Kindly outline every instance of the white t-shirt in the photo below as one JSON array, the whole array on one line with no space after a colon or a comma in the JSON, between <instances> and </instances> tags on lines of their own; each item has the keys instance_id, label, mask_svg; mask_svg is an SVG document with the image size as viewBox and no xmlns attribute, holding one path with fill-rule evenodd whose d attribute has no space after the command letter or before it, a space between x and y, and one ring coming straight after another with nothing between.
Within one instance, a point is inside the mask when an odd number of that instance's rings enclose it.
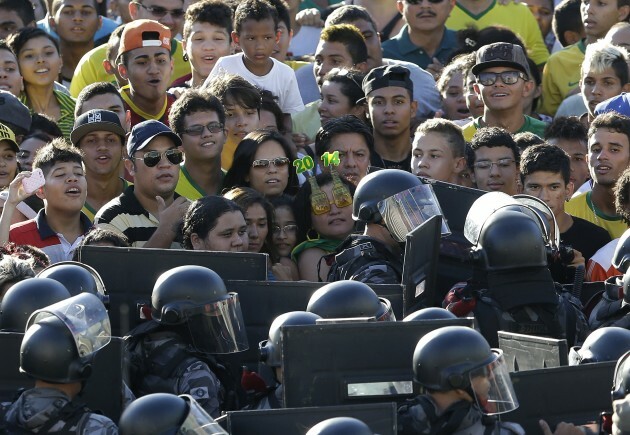
<instances>
[{"instance_id":1,"label":"white t-shirt","mask_svg":"<svg viewBox=\"0 0 630 435\"><path fill-rule=\"evenodd\" d=\"M251 83L261 88L272 92L278 99L278 104L284 114L295 114L305 109L302 101L294 71L288 66L271 57L273 65L269 73L263 76L259 76L254 74L248 70L243 61L243 52L238 54L221 57L217 62L205 82L204 87L208 86L213 77L222 75L227 73L240 75Z\"/></svg>"}]
</instances>

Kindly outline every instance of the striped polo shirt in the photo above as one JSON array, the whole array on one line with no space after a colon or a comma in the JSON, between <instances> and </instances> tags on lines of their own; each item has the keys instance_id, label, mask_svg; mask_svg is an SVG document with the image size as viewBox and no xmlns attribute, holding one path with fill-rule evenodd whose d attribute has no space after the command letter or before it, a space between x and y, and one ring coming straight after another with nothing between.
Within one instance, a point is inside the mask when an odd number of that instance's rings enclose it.
<instances>
[{"instance_id":1,"label":"striped polo shirt","mask_svg":"<svg viewBox=\"0 0 630 435\"><path fill-rule=\"evenodd\" d=\"M75 118L74 119L75 103L76 105L75 99L70 96L69 95L55 89L53 93L60 106L61 116L56 122L60 128L65 138L69 140L70 138L70 134L73 130ZM30 109L31 113L35 113L32 108L25 93L22 93L19 100Z\"/></svg>"}]
</instances>

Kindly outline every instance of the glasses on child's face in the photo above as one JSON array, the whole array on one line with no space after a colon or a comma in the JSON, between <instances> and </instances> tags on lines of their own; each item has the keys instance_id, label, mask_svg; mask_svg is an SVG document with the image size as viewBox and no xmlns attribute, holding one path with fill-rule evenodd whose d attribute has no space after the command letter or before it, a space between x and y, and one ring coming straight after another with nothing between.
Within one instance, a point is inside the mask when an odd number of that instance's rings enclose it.
<instances>
[{"instance_id":1,"label":"glasses on child's face","mask_svg":"<svg viewBox=\"0 0 630 435\"><path fill-rule=\"evenodd\" d=\"M272 163L275 167L283 167L289 164L290 159L286 157L279 157L272 159L260 159L252 161L252 168L267 168Z\"/></svg>"},{"instance_id":2,"label":"glasses on child's face","mask_svg":"<svg viewBox=\"0 0 630 435\"><path fill-rule=\"evenodd\" d=\"M168 9L158 6L146 6L139 2L132 2L146 10L155 17L159 19L164 18L168 13L174 18L182 18L185 13L184 9Z\"/></svg>"},{"instance_id":3,"label":"glasses on child's face","mask_svg":"<svg viewBox=\"0 0 630 435\"><path fill-rule=\"evenodd\" d=\"M202 135L205 128L211 133L215 134L224 131L224 125L220 123L216 122L211 122L206 125L194 125L183 130L184 133L193 136L198 136Z\"/></svg>"},{"instance_id":4,"label":"glasses on child's face","mask_svg":"<svg viewBox=\"0 0 630 435\"><path fill-rule=\"evenodd\" d=\"M499 76L502 82L507 85L511 85L517 83L518 79L521 78L525 81L529 80L523 72L517 71L505 71L500 73L488 72L481 72L478 77L477 82L485 86L490 86L496 83Z\"/></svg>"},{"instance_id":5,"label":"glasses on child's face","mask_svg":"<svg viewBox=\"0 0 630 435\"><path fill-rule=\"evenodd\" d=\"M504 170L511 167L515 160L508 158L503 158L505 159L500 159L496 162L489 161L480 161L473 164L473 167L480 170L491 170L495 164L499 170Z\"/></svg>"},{"instance_id":6,"label":"glasses on child's face","mask_svg":"<svg viewBox=\"0 0 630 435\"><path fill-rule=\"evenodd\" d=\"M287 224L287 225L280 227L282 226L274 226L272 229L272 233L274 236L278 236L282 234L283 233L288 236L291 235L296 235L297 231L297 225L295 224Z\"/></svg>"},{"instance_id":7,"label":"glasses on child's face","mask_svg":"<svg viewBox=\"0 0 630 435\"><path fill-rule=\"evenodd\" d=\"M138 160L143 160L144 164L149 168L154 167L159 164L163 156L168 160L171 164L176 165L180 164L183 160L183 154L181 150L175 149L169 149L162 153L155 151L151 151L147 152L141 157L133 157L133 159Z\"/></svg>"}]
</instances>

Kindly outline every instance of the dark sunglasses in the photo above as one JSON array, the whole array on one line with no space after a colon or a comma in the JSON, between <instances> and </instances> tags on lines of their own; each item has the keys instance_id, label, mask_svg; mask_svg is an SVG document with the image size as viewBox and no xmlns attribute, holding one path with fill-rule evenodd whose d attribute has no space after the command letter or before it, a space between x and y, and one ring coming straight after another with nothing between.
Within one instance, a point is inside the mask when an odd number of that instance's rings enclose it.
<instances>
[{"instance_id":1,"label":"dark sunglasses","mask_svg":"<svg viewBox=\"0 0 630 435\"><path fill-rule=\"evenodd\" d=\"M144 164L148 167L154 167L158 165L162 158L162 156L166 157L169 162L174 165L180 164L183 160L183 152L177 149L169 149L162 153L155 151L151 151L147 152L141 157L133 157L134 160L143 160Z\"/></svg>"},{"instance_id":2,"label":"dark sunglasses","mask_svg":"<svg viewBox=\"0 0 630 435\"><path fill-rule=\"evenodd\" d=\"M206 125L194 125L188 128L183 130L184 133L193 136L200 136L203 132L204 128L208 129L209 133L218 133L224 131L224 125L220 123L215 122L211 122Z\"/></svg>"},{"instance_id":3,"label":"dark sunglasses","mask_svg":"<svg viewBox=\"0 0 630 435\"><path fill-rule=\"evenodd\" d=\"M275 167L283 167L289 164L290 159L286 157L279 157L272 159L260 159L252 161L252 168L267 168L272 163Z\"/></svg>"},{"instance_id":4,"label":"dark sunglasses","mask_svg":"<svg viewBox=\"0 0 630 435\"><path fill-rule=\"evenodd\" d=\"M487 72L480 72L477 81L481 84L485 86L490 86L496 83L498 77L500 77L503 83L507 85L511 85L516 83L520 77L525 81L529 79L523 72L517 71L506 71L501 73Z\"/></svg>"},{"instance_id":5,"label":"dark sunglasses","mask_svg":"<svg viewBox=\"0 0 630 435\"><path fill-rule=\"evenodd\" d=\"M159 6L146 6L139 2L132 2L140 6L146 10L154 16L161 19L170 13L173 18L179 18L183 17L185 13L184 9L172 9L174 10L164 8Z\"/></svg>"}]
</instances>

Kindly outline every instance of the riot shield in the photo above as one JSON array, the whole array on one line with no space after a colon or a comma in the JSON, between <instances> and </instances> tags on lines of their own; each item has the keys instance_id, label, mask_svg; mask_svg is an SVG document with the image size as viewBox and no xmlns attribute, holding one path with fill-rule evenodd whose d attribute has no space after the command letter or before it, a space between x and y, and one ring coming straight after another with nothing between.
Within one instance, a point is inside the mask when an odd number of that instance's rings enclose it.
<instances>
[{"instance_id":1,"label":"riot shield","mask_svg":"<svg viewBox=\"0 0 630 435\"><path fill-rule=\"evenodd\" d=\"M566 339L557 339L520 334L503 331L498 331L499 348L503 350L506 362L510 371L513 372L563 366L568 366L568 349Z\"/></svg>"}]
</instances>

